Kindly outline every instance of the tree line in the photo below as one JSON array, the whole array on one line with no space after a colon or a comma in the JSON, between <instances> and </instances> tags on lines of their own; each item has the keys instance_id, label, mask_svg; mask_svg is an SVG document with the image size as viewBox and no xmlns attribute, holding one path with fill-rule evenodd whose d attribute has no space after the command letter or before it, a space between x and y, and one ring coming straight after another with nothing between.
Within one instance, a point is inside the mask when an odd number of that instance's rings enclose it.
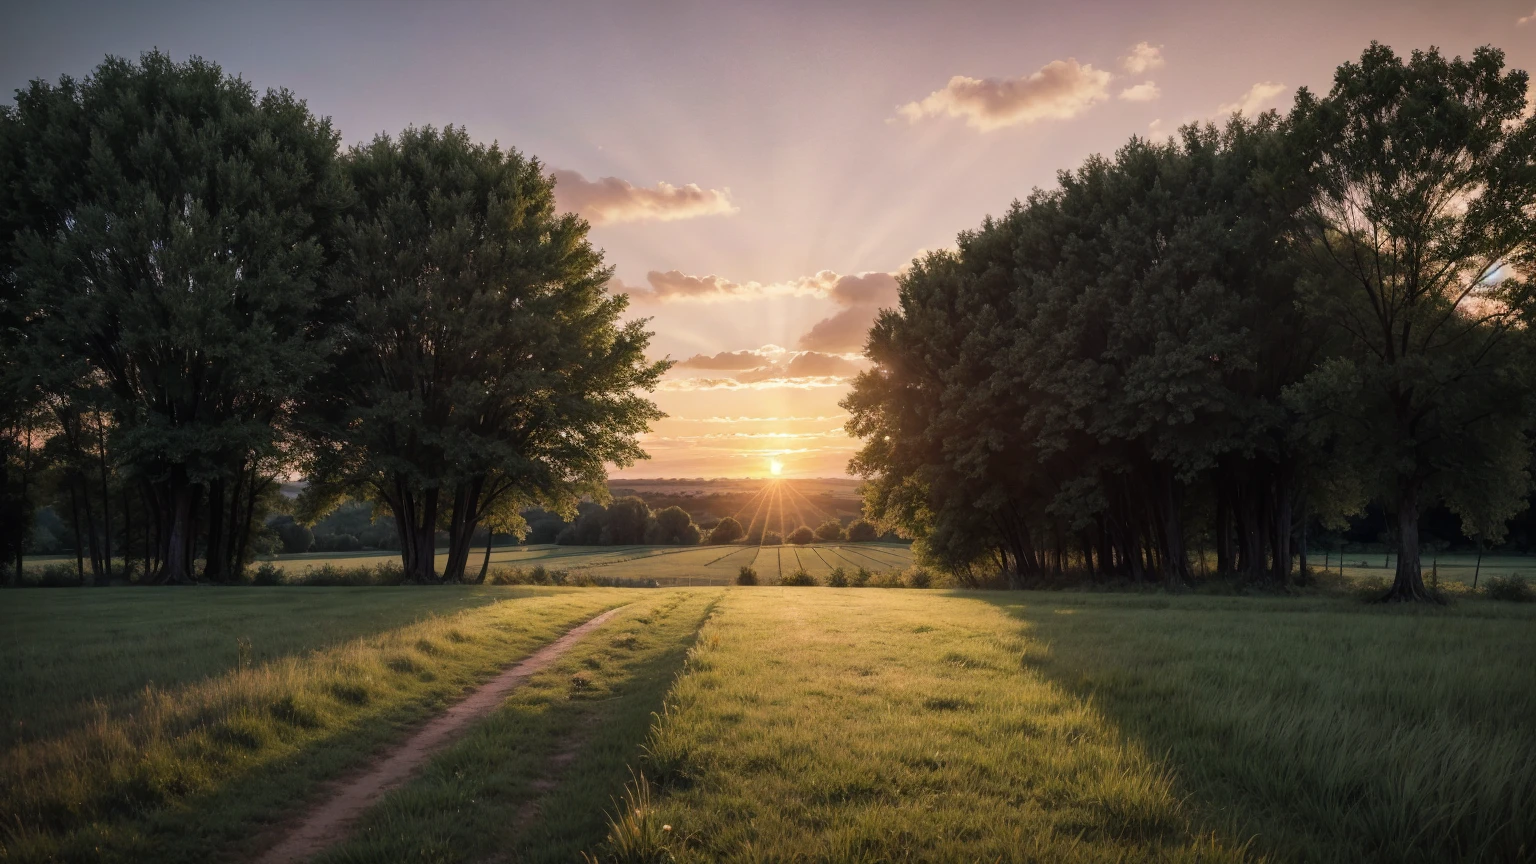
<instances>
[{"instance_id":1,"label":"tree line","mask_svg":"<svg viewBox=\"0 0 1536 864\"><path fill-rule=\"evenodd\" d=\"M309 481L297 508L310 521L350 498L375 502L393 517L408 578L423 582L464 580L471 539L482 528L520 530L522 510L536 506L573 516L582 497L605 498L605 462L624 466L644 456L636 439L660 413L646 397L668 365L647 361L644 321L620 322L627 300L605 290L611 274L579 217L555 211L552 178L535 158L474 142L463 128L412 127L344 150L334 129L288 90L260 92L201 58L179 63L153 51L135 62L111 57L82 80L34 81L0 111L0 379L3 388L0 556L14 581L38 500L53 502L80 535L81 570L96 580L134 576L151 583L234 580L252 556L251 541L285 478L301 475ZM439 571L434 559L437 532L448 534L447 565Z\"/></svg>"},{"instance_id":2,"label":"tree line","mask_svg":"<svg viewBox=\"0 0 1536 864\"><path fill-rule=\"evenodd\" d=\"M1308 526L1338 529L1372 502L1388 513L1398 564L1388 599L1429 600L1420 565L1419 514L1433 505L1450 509L1468 537L1496 544L1530 493L1531 433L1536 422L1532 273L1536 267L1536 127L1526 101L1527 73L1506 69L1502 52L1485 46L1466 60L1420 50L1405 58L1374 42L1359 59L1340 66L1328 94L1299 90L1290 112L1186 126L1164 142L1135 137L1110 157L1097 156L958 238L955 249L924 255L900 280L899 308L883 311L867 340L873 369L859 376L846 401L849 432L864 441L850 468L868 479L865 508L884 523L916 537L926 558L976 582L998 573L1016 587L1067 571L1185 584L1209 568L1279 585L1306 578Z\"/></svg>"}]
</instances>

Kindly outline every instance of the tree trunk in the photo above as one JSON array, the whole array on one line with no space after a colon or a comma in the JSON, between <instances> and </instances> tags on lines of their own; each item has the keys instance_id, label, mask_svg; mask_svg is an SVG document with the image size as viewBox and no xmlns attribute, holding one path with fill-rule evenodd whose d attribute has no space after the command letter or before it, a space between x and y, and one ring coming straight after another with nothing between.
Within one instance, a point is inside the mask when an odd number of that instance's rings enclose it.
<instances>
[{"instance_id":1,"label":"tree trunk","mask_svg":"<svg viewBox=\"0 0 1536 864\"><path fill-rule=\"evenodd\" d=\"M72 514L72 523L77 560L77 576L80 581L81 585L85 585L84 558L84 553L80 529L80 514L77 493L73 483L69 483L69 491Z\"/></svg>"},{"instance_id":2,"label":"tree trunk","mask_svg":"<svg viewBox=\"0 0 1536 864\"><path fill-rule=\"evenodd\" d=\"M1479 538L1476 563L1474 574L1474 578L1473 589L1476 590L1480 573L1480 565L1483 552L1481 538Z\"/></svg>"},{"instance_id":3,"label":"tree trunk","mask_svg":"<svg viewBox=\"0 0 1536 864\"><path fill-rule=\"evenodd\" d=\"M102 532L103 540L103 559L106 582L110 582L113 575L112 566L112 523L110 513L110 492L108 478L107 451L104 427L99 409L95 414L98 437L98 463L103 504L102 510L103 526Z\"/></svg>"},{"instance_id":4,"label":"tree trunk","mask_svg":"<svg viewBox=\"0 0 1536 864\"><path fill-rule=\"evenodd\" d=\"M225 570L227 535L225 505L225 482L221 479L215 479L208 484L207 503L207 538L203 577L208 582L221 583L227 581L228 575Z\"/></svg>"},{"instance_id":5,"label":"tree trunk","mask_svg":"<svg viewBox=\"0 0 1536 864\"><path fill-rule=\"evenodd\" d=\"M1219 574L1226 575L1235 571L1232 504L1230 490L1225 477L1218 473L1216 484L1215 539L1216 547L1216 569Z\"/></svg>"},{"instance_id":6,"label":"tree trunk","mask_svg":"<svg viewBox=\"0 0 1536 864\"><path fill-rule=\"evenodd\" d=\"M1284 474L1279 474L1273 485L1273 495L1270 519L1272 527L1272 579L1275 584L1282 587L1289 584L1292 561L1291 541L1292 537L1292 506L1290 484Z\"/></svg>"},{"instance_id":7,"label":"tree trunk","mask_svg":"<svg viewBox=\"0 0 1536 864\"><path fill-rule=\"evenodd\" d=\"M1304 496L1303 500L1299 531L1299 583L1303 585L1307 584L1309 580L1308 547L1309 502Z\"/></svg>"},{"instance_id":8,"label":"tree trunk","mask_svg":"<svg viewBox=\"0 0 1536 864\"><path fill-rule=\"evenodd\" d=\"M494 535L492 528L488 524L487 528L486 549L481 568L475 581L475 584L483 584L488 574L488 569L491 557Z\"/></svg>"},{"instance_id":9,"label":"tree trunk","mask_svg":"<svg viewBox=\"0 0 1536 864\"><path fill-rule=\"evenodd\" d=\"M1393 586L1383 598L1383 602L1438 602L1439 598L1430 592L1423 582L1419 544L1419 509L1416 489L1410 489L1401 495L1398 504L1397 522L1398 532L1398 562Z\"/></svg>"},{"instance_id":10,"label":"tree trunk","mask_svg":"<svg viewBox=\"0 0 1536 864\"><path fill-rule=\"evenodd\" d=\"M168 490L169 504L169 529L165 540L161 581L176 584L194 584L192 555L193 543L193 487L184 481L178 483L173 481Z\"/></svg>"}]
</instances>

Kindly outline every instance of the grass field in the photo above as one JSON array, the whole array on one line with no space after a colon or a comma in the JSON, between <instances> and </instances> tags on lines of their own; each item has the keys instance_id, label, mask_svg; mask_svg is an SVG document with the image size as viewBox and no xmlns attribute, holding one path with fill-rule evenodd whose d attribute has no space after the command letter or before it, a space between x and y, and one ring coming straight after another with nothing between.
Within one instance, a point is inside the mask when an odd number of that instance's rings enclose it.
<instances>
[{"instance_id":1,"label":"grass field","mask_svg":"<svg viewBox=\"0 0 1536 864\"><path fill-rule=\"evenodd\" d=\"M776 581L781 575L802 567L820 579L837 566L852 570L861 566L872 571L902 570L913 564L910 546L894 543L820 543L803 546L621 546L587 547L548 545L498 547L492 550L491 566L536 567L584 572L605 577L654 579L664 586L731 585L741 566L754 566L766 581ZM328 565L352 567L399 562L398 553L374 551L354 553L314 553L280 556L272 561L286 572L295 574ZM53 557L28 559L28 569L40 568L66 559ZM470 556L470 574L478 572L484 551L482 547ZM446 562L446 554L437 558L440 569ZM73 557L64 562L73 565Z\"/></svg>"},{"instance_id":2,"label":"grass field","mask_svg":"<svg viewBox=\"0 0 1536 864\"><path fill-rule=\"evenodd\" d=\"M324 862L605 860L756 861L1520 861L1536 852L1536 608L1471 598L1437 609L1385 608L1341 598L764 588L655 590L451 588L45 589L8 593L0 622L5 739L0 748L0 861L201 860L250 857L329 780L353 770L475 683L604 608L624 608L364 816L349 840L321 855Z\"/></svg>"}]
</instances>

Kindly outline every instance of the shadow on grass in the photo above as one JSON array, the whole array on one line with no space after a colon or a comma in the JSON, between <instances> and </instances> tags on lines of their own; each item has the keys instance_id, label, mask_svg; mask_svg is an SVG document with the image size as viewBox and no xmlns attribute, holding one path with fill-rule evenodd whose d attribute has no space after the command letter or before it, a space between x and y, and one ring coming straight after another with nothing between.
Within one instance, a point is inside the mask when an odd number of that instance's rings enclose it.
<instances>
[{"instance_id":1,"label":"shadow on grass","mask_svg":"<svg viewBox=\"0 0 1536 864\"><path fill-rule=\"evenodd\" d=\"M998 607L1025 624L1023 664L1085 701L1150 754L1161 755L1180 794L1203 829L1253 840L1252 851L1284 860L1498 861L1530 860L1536 849L1536 738L1536 671L1518 658L1536 656L1536 620L1529 611L1483 603L1447 611L1391 610L1344 600L986 593L961 594Z\"/></svg>"}]
</instances>

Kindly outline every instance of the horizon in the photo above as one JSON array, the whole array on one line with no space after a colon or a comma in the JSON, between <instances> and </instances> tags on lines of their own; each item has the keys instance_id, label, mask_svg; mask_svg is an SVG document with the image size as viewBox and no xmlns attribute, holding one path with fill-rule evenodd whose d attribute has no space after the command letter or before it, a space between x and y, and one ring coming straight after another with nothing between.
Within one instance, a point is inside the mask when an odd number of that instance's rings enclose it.
<instances>
[{"instance_id":1,"label":"horizon","mask_svg":"<svg viewBox=\"0 0 1536 864\"><path fill-rule=\"evenodd\" d=\"M1300 4L1282 10L1229 8L1221 4L1098 4L1051 11L1049 27L1036 26L1043 4L969 3L969 13L867 4L837 7L668 4L640 9L589 6L441 5L373 4L361 21L341 4L293 3L279 16L239 6L62 3L17 11L0 53L0 83L13 90L32 80L85 75L108 54L132 57L157 46L179 60L199 54L261 88L286 87L332 121L347 146L415 124L463 124L473 138L536 156L557 179L557 204L586 216L614 274L611 288L631 296L629 318L650 318L652 358L677 361L652 398L668 415L641 439L650 459L610 473L613 480L678 478L767 479L776 460L785 479L842 478L858 443L844 432L841 400L865 361L862 341L878 309L895 304L897 275L921 252L952 248L956 237L1095 153L1111 153L1133 135L1158 138L1189 122L1216 122L1233 112L1286 111L1300 85L1326 92L1335 68L1376 39L1403 53L1432 46L1463 57L1483 43L1504 49L1510 68L1536 66L1536 12L1521 0L1461 8L1431 3ZM569 62L572 44L583 45L582 62Z\"/></svg>"}]
</instances>

